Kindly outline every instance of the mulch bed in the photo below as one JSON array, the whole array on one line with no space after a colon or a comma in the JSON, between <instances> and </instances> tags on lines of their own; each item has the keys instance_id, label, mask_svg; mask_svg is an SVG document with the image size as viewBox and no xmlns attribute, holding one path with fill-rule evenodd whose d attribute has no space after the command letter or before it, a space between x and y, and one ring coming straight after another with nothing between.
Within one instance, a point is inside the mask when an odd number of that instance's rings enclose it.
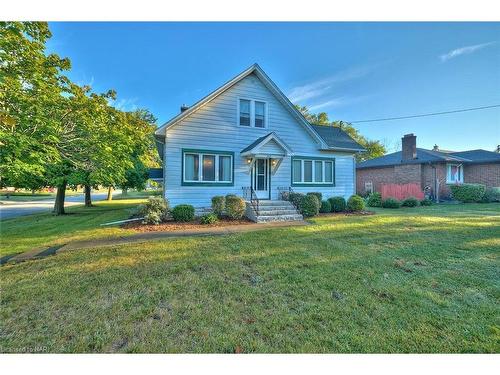
<instances>
[{"instance_id":1,"label":"mulch bed","mask_svg":"<svg viewBox=\"0 0 500 375\"><path fill-rule=\"evenodd\" d=\"M319 217L339 216L364 216L373 215L376 213L372 211L360 211L358 212L341 212L323 213L319 213Z\"/></svg>"},{"instance_id":2,"label":"mulch bed","mask_svg":"<svg viewBox=\"0 0 500 375\"><path fill-rule=\"evenodd\" d=\"M255 223L246 219L237 220L219 219L218 223L210 224L201 224L198 218L194 222L178 222L170 221L162 223L155 225L143 224L140 222L132 222L124 224L120 227L128 229L133 229L139 232L145 232L166 231L164 232L175 231L209 228L218 227L225 227L237 225L249 225Z\"/></svg>"}]
</instances>

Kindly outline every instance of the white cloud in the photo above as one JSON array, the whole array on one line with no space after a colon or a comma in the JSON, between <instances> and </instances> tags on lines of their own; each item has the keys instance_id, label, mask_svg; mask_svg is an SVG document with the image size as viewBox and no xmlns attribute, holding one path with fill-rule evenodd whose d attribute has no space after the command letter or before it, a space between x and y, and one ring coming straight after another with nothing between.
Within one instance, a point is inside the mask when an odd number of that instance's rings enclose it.
<instances>
[{"instance_id":1,"label":"white cloud","mask_svg":"<svg viewBox=\"0 0 500 375\"><path fill-rule=\"evenodd\" d=\"M496 43L495 41L491 42L474 45L468 46L466 46L452 50L449 52L445 54L440 55L439 57L443 63L444 62L445 62L461 55L474 53L475 51L479 50Z\"/></svg>"},{"instance_id":2,"label":"white cloud","mask_svg":"<svg viewBox=\"0 0 500 375\"><path fill-rule=\"evenodd\" d=\"M346 100L343 99L345 98L335 98L320 103L309 106L308 108L310 111L314 111L322 108L329 107L337 107L346 104Z\"/></svg>"},{"instance_id":3,"label":"white cloud","mask_svg":"<svg viewBox=\"0 0 500 375\"><path fill-rule=\"evenodd\" d=\"M360 78L368 74L374 70L375 66L365 66L350 69L336 73L330 76L313 82L298 86L292 88L287 95L290 100L294 103L305 101L305 100L319 97L329 92L335 85L335 84Z\"/></svg>"},{"instance_id":4,"label":"white cloud","mask_svg":"<svg viewBox=\"0 0 500 375\"><path fill-rule=\"evenodd\" d=\"M138 108L136 104L138 100L138 98L121 98L123 99L118 99L110 102L110 106L111 105L117 109L123 111L134 111Z\"/></svg>"}]
</instances>

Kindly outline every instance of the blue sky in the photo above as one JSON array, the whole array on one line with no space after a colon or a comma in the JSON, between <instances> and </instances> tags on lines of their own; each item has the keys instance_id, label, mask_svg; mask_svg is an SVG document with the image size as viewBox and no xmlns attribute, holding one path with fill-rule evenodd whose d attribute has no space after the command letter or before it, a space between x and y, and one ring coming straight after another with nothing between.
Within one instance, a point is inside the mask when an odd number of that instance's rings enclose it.
<instances>
[{"instance_id":1,"label":"blue sky","mask_svg":"<svg viewBox=\"0 0 500 375\"><path fill-rule=\"evenodd\" d=\"M427 113L489 105L500 104L500 23L49 23L54 37L48 42L48 50L70 58L72 62L72 69L69 75L76 83L89 84L98 92L113 88L118 92L117 106L128 111L138 107L151 109L161 125L177 113L181 104L192 104L256 61L292 101L309 107L316 112L326 111L331 119L351 121ZM461 150L479 148L493 150L500 141L500 108L416 119L360 124L356 126L366 137L384 141L391 151L397 149L402 135L411 132L416 134L418 147L430 148L436 143L444 149Z\"/></svg>"}]
</instances>

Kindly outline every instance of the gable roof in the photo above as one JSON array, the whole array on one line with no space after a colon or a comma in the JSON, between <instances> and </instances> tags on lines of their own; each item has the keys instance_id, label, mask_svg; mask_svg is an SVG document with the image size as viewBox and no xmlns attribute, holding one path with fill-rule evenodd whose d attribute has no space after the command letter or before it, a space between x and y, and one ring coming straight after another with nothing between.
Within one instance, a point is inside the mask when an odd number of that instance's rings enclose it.
<instances>
[{"instance_id":1,"label":"gable roof","mask_svg":"<svg viewBox=\"0 0 500 375\"><path fill-rule=\"evenodd\" d=\"M243 149L240 153L243 155L252 153L253 152L257 152L264 145L273 140L284 150L285 154L291 154L292 152L290 148L273 132L261 137L257 139L248 146Z\"/></svg>"},{"instance_id":2,"label":"gable roof","mask_svg":"<svg viewBox=\"0 0 500 375\"><path fill-rule=\"evenodd\" d=\"M418 148L417 149L417 159L402 161L402 152L400 151L389 154L383 156L358 163L356 167L360 169L365 168L381 167L392 166L402 164L417 164L443 162L454 162L472 164L470 163L493 162L500 162L500 154L484 150L474 150L459 152L443 152Z\"/></svg>"},{"instance_id":3,"label":"gable roof","mask_svg":"<svg viewBox=\"0 0 500 375\"><path fill-rule=\"evenodd\" d=\"M313 128L324 141L330 149L335 149L341 151L343 150L361 152L366 150L364 148L345 132L341 129L337 127L331 126L318 125L310 124Z\"/></svg>"},{"instance_id":4,"label":"gable roof","mask_svg":"<svg viewBox=\"0 0 500 375\"><path fill-rule=\"evenodd\" d=\"M255 63L235 77L206 96L184 111L180 113L164 124L155 131L155 136L163 135L165 134L165 130L179 123L184 118L188 116L197 110L205 104L211 101L243 79L251 74L255 74L262 82L274 95L289 112L295 117L298 122L302 124L311 136L319 143L324 145L324 141L313 129L309 123L299 111L294 106L262 69L257 63Z\"/></svg>"}]
</instances>

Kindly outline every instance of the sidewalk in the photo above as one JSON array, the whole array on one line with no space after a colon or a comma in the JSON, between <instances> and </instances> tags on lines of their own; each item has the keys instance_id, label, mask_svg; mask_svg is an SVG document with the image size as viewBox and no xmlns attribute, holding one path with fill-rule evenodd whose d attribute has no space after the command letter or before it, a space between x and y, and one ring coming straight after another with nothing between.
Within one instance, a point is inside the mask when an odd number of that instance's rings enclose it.
<instances>
[{"instance_id":1,"label":"sidewalk","mask_svg":"<svg viewBox=\"0 0 500 375\"><path fill-rule=\"evenodd\" d=\"M0 259L0 264L3 265L7 263L16 263L34 259L38 259L63 252L88 248L105 247L145 242L153 240L193 236L224 235L236 233L243 233L276 228L280 228L311 225L307 222L303 221L294 221L290 222L282 222L262 223L238 225L223 227L204 228L166 232L149 232L139 233L124 237L109 238L103 239L80 241L76 241L61 245L36 249L26 252L20 254L7 256Z\"/></svg>"}]
</instances>

